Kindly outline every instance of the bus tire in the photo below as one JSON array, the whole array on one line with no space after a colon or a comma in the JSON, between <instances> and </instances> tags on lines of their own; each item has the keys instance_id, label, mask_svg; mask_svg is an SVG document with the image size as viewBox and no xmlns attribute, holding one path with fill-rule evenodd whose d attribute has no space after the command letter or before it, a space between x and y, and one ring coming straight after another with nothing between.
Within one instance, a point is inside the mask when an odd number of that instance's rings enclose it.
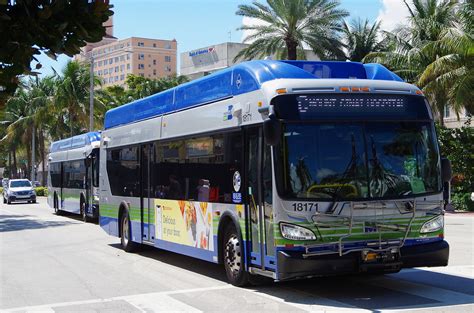
<instances>
[{"instance_id":1,"label":"bus tire","mask_svg":"<svg viewBox=\"0 0 474 313\"><path fill-rule=\"evenodd\" d=\"M80 203L80 213L82 217L83 222L87 223L88 222L90 221L89 217L87 216L86 207L86 203L83 196L81 194Z\"/></svg>"},{"instance_id":2,"label":"bus tire","mask_svg":"<svg viewBox=\"0 0 474 313\"><path fill-rule=\"evenodd\" d=\"M234 225L231 224L226 227L225 232L222 249L223 253L223 261L227 278L230 283L235 286L242 287L248 285L249 281L249 274L245 269L244 262L244 258L243 243L242 239L239 235Z\"/></svg>"},{"instance_id":3,"label":"bus tire","mask_svg":"<svg viewBox=\"0 0 474 313\"><path fill-rule=\"evenodd\" d=\"M122 213L120 222L121 228L121 245L124 251L129 252L133 252L137 250L138 246L138 244L132 241L131 238L131 221L130 221L128 209L125 208Z\"/></svg>"},{"instance_id":4,"label":"bus tire","mask_svg":"<svg viewBox=\"0 0 474 313\"><path fill-rule=\"evenodd\" d=\"M57 195L55 192L53 200L54 212L57 215L61 215L62 213L62 212L59 208L59 202L57 196Z\"/></svg>"}]
</instances>

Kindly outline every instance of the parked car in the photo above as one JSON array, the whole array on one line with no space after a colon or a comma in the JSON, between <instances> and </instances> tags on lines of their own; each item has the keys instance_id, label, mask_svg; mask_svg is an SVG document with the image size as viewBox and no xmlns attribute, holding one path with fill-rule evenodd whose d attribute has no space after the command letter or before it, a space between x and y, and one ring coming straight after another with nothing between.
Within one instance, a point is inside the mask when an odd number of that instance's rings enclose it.
<instances>
[{"instance_id":1,"label":"parked car","mask_svg":"<svg viewBox=\"0 0 474 313\"><path fill-rule=\"evenodd\" d=\"M32 185L30 181L26 179L12 179L8 181L7 188L4 188L3 195L3 199L4 203L8 203L9 204L16 201L26 201L29 203L36 203L36 194Z\"/></svg>"},{"instance_id":2,"label":"parked car","mask_svg":"<svg viewBox=\"0 0 474 313\"><path fill-rule=\"evenodd\" d=\"M34 187L41 187L42 186L40 182L38 181L34 181L33 183Z\"/></svg>"}]
</instances>

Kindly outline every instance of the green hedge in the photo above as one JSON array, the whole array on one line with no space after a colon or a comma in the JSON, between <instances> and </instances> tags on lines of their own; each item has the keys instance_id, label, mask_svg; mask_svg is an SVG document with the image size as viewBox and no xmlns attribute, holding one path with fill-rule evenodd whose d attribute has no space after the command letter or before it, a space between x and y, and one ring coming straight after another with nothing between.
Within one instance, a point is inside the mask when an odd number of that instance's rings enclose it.
<instances>
[{"instance_id":1,"label":"green hedge","mask_svg":"<svg viewBox=\"0 0 474 313\"><path fill-rule=\"evenodd\" d=\"M3 192L3 187L0 187L0 194L4 193Z\"/></svg>"},{"instance_id":2,"label":"green hedge","mask_svg":"<svg viewBox=\"0 0 474 313\"><path fill-rule=\"evenodd\" d=\"M46 196L48 195L48 191L47 187L36 187L34 188L37 196Z\"/></svg>"}]
</instances>

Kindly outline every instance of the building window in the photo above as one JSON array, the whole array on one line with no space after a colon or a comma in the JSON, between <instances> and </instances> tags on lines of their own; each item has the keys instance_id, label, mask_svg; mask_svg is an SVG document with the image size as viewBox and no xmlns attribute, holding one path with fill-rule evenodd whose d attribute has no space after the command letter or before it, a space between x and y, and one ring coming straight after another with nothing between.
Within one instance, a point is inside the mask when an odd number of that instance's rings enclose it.
<instances>
[{"instance_id":1,"label":"building window","mask_svg":"<svg viewBox=\"0 0 474 313\"><path fill-rule=\"evenodd\" d=\"M102 74L102 70L99 70L98 73L99 76L103 75Z\"/></svg>"},{"instance_id":2,"label":"building window","mask_svg":"<svg viewBox=\"0 0 474 313\"><path fill-rule=\"evenodd\" d=\"M138 42L138 44L136 45L143 47L144 47L144 42Z\"/></svg>"},{"instance_id":3,"label":"building window","mask_svg":"<svg viewBox=\"0 0 474 313\"><path fill-rule=\"evenodd\" d=\"M144 64L138 64L138 69L144 69Z\"/></svg>"},{"instance_id":4,"label":"building window","mask_svg":"<svg viewBox=\"0 0 474 313\"><path fill-rule=\"evenodd\" d=\"M450 107L447 105L445 105L444 110L444 118L449 118L450 116Z\"/></svg>"},{"instance_id":5,"label":"building window","mask_svg":"<svg viewBox=\"0 0 474 313\"><path fill-rule=\"evenodd\" d=\"M171 45L172 44L169 43L165 44L165 49L171 49Z\"/></svg>"},{"instance_id":6,"label":"building window","mask_svg":"<svg viewBox=\"0 0 474 313\"><path fill-rule=\"evenodd\" d=\"M119 78L118 76L115 76L115 82L117 82Z\"/></svg>"},{"instance_id":7,"label":"building window","mask_svg":"<svg viewBox=\"0 0 474 313\"><path fill-rule=\"evenodd\" d=\"M138 60L144 60L145 55L141 53L139 54L138 55Z\"/></svg>"},{"instance_id":8,"label":"building window","mask_svg":"<svg viewBox=\"0 0 474 313\"><path fill-rule=\"evenodd\" d=\"M109 77L109 83L112 83L113 81L113 77Z\"/></svg>"},{"instance_id":9,"label":"building window","mask_svg":"<svg viewBox=\"0 0 474 313\"><path fill-rule=\"evenodd\" d=\"M119 62L119 57L115 57L114 60L115 63Z\"/></svg>"},{"instance_id":10,"label":"building window","mask_svg":"<svg viewBox=\"0 0 474 313\"><path fill-rule=\"evenodd\" d=\"M127 54L127 60L131 59L130 58L130 54Z\"/></svg>"},{"instance_id":11,"label":"building window","mask_svg":"<svg viewBox=\"0 0 474 313\"><path fill-rule=\"evenodd\" d=\"M155 58L153 61L153 65L156 65L157 63Z\"/></svg>"},{"instance_id":12,"label":"building window","mask_svg":"<svg viewBox=\"0 0 474 313\"><path fill-rule=\"evenodd\" d=\"M139 73L139 76L144 77L144 73Z\"/></svg>"},{"instance_id":13,"label":"building window","mask_svg":"<svg viewBox=\"0 0 474 313\"><path fill-rule=\"evenodd\" d=\"M130 63L128 63L127 66L127 70L130 70Z\"/></svg>"},{"instance_id":14,"label":"building window","mask_svg":"<svg viewBox=\"0 0 474 313\"><path fill-rule=\"evenodd\" d=\"M109 64L112 64L113 62L113 58L110 58L109 60Z\"/></svg>"},{"instance_id":15,"label":"building window","mask_svg":"<svg viewBox=\"0 0 474 313\"><path fill-rule=\"evenodd\" d=\"M116 74L119 70L119 66L116 66L115 69Z\"/></svg>"},{"instance_id":16,"label":"building window","mask_svg":"<svg viewBox=\"0 0 474 313\"><path fill-rule=\"evenodd\" d=\"M153 47L157 48L156 47L156 43L153 43Z\"/></svg>"},{"instance_id":17,"label":"building window","mask_svg":"<svg viewBox=\"0 0 474 313\"><path fill-rule=\"evenodd\" d=\"M167 72L171 72L171 67L167 65L165 68L166 73Z\"/></svg>"},{"instance_id":18,"label":"building window","mask_svg":"<svg viewBox=\"0 0 474 313\"><path fill-rule=\"evenodd\" d=\"M121 56L120 57L120 61L124 61L125 60L125 56L123 55Z\"/></svg>"},{"instance_id":19,"label":"building window","mask_svg":"<svg viewBox=\"0 0 474 313\"><path fill-rule=\"evenodd\" d=\"M101 65L102 67L103 61L99 61L98 64L99 68Z\"/></svg>"},{"instance_id":20,"label":"building window","mask_svg":"<svg viewBox=\"0 0 474 313\"><path fill-rule=\"evenodd\" d=\"M125 75L123 74L120 75L120 80L123 81L125 77Z\"/></svg>"},{"instance_id":21,"label":"building window","mask_svg":"<svg viewBox=\"0 0 474 313\"><path fill-rule=\"evenodd\" d=\"M123 65L120 65L120 71L123 72L125 68L125 65L121 64Z\"/></svg>"},{"instance_id":22,"label":"building window","mask_svg":"<svg viewBox=\"0 0 474 313\"><path fill-rule=\"evenodd\" d=\"M156 69L153 69L153 75L156 75Z\"/></svg>"},{"instance_id":23,"label":"building window","mask_svg":"<svg viewBox=\"0 0 474 313\"><path fill-rule=\"evenodd\" d=\"M104 75L108 74L108 69L104 69L104 72L103 70Z\"/></svg>"}]
</instances>

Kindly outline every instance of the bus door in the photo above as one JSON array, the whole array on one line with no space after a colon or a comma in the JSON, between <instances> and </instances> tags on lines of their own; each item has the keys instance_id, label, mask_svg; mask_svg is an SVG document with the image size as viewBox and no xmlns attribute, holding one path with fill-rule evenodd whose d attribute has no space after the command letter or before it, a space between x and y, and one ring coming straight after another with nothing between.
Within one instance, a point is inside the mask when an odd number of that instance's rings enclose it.
<instances>
[{"instance_id":1,"label":"bus door","mask_svg":"<svg viewBox=\"0 0 474 313\"><path fill-rule=\"evenodd\" d=\"M246 134L246 163L247 183L248 188L247 193L247 210L248 236L250 255L250 264L259 267L263 270L273 270L276 268L275 259L275 249L273 227L272 183L271 150L269 146L264 143L262 128L250 128Z\"/></svg>"},{"instance_id":2,"label":"bus door","mask_svg":"<svg viewBox=\"0 0 474 313\"><path fill-rule=\"evenodd\" d=\"M151 211L153 210L152 200L150 175L151 165L151 160L153 160L153 156L154 150L152 144L146 144L141 146L141 162L140 166L141 170L141 206L142 228L142 237L143 241L148 242L152 242L154 238L151 225L155 222L151 219L153 215Z\"/></svg>"},{"instance_id":3,"label":"bus door","mask_svg":"<svg viewBox=\"0 0 474 313\"><path fill-rule=\"evenodd\" d=\"M92 175L93 177L92 166L93 161L92 158L92 153L84 160L86 169L85 174L85 182L83 188L84 186L85 191L86 211L88 213L92 213L92 205L93 201L92 196L93 198L92 191Z\"/></svg>"}]
</instances>

